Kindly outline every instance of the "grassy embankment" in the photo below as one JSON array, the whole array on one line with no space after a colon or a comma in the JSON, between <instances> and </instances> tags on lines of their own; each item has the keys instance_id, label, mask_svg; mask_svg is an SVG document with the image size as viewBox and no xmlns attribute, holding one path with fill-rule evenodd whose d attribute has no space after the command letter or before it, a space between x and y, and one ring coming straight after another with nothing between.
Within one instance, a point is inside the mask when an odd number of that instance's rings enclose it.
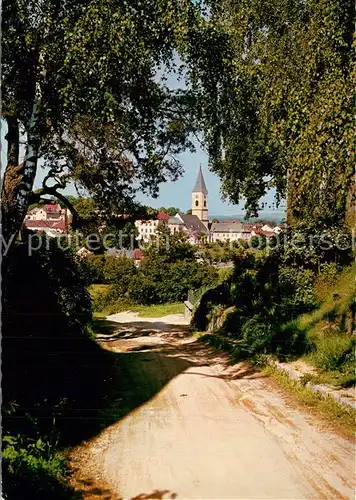
<instances>
[{"instance_id":1,"label":"grassy embankment","mask_svg":"<svg viewBox=\"0 0 356 500\"><path fill-rule=\"evenodd\" d=\"M142 305L118 299L113 297L111 301L110 295L113 285L90 285L89 290L92 297L94 308L94 316L98 318L121 312L128 311L137 312L140 317L161 317L173 314L184 314L184 304L179 302L162 304L146 305Z\"/></svg>"},{"instance_id":2,"label":"grassy embankment","mask_svg":"<svg viewBox=\"0 0 356 500\"><path fill-rule=\"evenodd\" d=\"M318 308L307 314L301 315L294 321L280 327L288 327L289 331L303 332L307 340L306 344L309 348L300 359L304 363L310 366L312 373L308 372L300 381L293 380L285 373L278 370L272 366L264 366L264 356L257 355L251 359L252 363L269 375L282 387L292 393L301 404L311 410L316 411L324 420L335 425L348 435L353 435L356 429L356 411L350 407L343 406L331 397L325 397L309 388L305 383L325 384L339 388L351 387L355 385L355 317L355 284L356 266L354 265L345 269L336 280L318 279L315 284L315 293L320 303ZM205 335L198 335L204 338L216 348L229 351L233 354L234 344L225 336L219 334Z\"/></svg>"},{"instance_id":3,"label":"grassy embankment","mask_svg":"<svg viewBox=\"0 0 356 500\"><path fill-rule=\"evenodd\" d=\"M293 322L288 325L297 330L304 332L312 347L311 351L303 356L302 360L315 367L315 373L310 376L311 381L317 383L324 383L344 387L354 386L356 381L355 372L355 335L353 330L355 326L355 284L356 266L354 265L345 270L334 283L321 280L316 281L316 293L321 305L315 310L299 317Z\"/></svg>"},{"instance_id":4,"label":"grassy embankment","mask_svg":"<svg viewBox=\"0 0 356 500\"><path fill-rule=\"evenodd\" d=\"M355 336L354 332L355 296L355 278L356 266L354 265L345 270L334 283L318 280L315 287L317 297L321 302L317 309L301 316L292 324L294 328L304 331L312 347L311 351L303 356L301 360L315 369L313 373L303 376L303 383L291 380L288 375L270 366L264 369L265 373L272 376L279 385L291 392L302 405L310 409L315 409L323 419L340 429L345 435L354 436L356 428L356 411L350 407L343 406L331 397L324 397L303 384L308 381L317 384L325 384L334 387L350 387L355 385Z\"/></svg>"},{"instance_id":5,"label":"grassy embankment","mask_svg":"<svg viewBox=\"0 0 356 500\"><path fill-rule=\"evenodd\" d=\"M267 366L261 371L265 374L272 377L277 383L281 387L293 395L300 404L305 408L313 412L325 422L348 437L354 437L356 429L356 412L353 408L339 404L335 399L330 396L325 397L302 383L298 381L291 379L286 373L279 370L272 366Z\"/></svg>"}]
</instances>

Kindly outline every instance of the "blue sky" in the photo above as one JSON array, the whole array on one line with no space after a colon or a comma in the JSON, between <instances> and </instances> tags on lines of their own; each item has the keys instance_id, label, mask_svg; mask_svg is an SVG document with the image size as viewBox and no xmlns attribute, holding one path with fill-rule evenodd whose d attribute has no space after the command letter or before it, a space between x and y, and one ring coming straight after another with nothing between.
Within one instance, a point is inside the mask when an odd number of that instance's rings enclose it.
<instances>
[{"instance_id":1,"label":"blue sky","mask_svg":"<svg viewBox=\"0 0 356 500\"><path fill-rule=\"evenodd\" d=\"M196 143L196 153L184 152L178 156L184 168L184 174L177 182L167 182L161 185L159 198L154 199L139 193L137 197L139 201L146 205L152 206L156 208L163 206L175 206L185 211L191 207L191 192L197 176L200 164L202 166L205 179L209 194L209 214L214 215L230 215L241 214L243 206L233 205L222 200L220 193L221 182L218 176L208 170L208 158L206 153L202 149L198 143ZM7 143L4 139L6 132L6 126L2 120L1 138L2 150L1 157L3 169L6 164L6 149ZM184 87L184 82L177 79L176 75L172 74L168 74L166 84L171 88L180 88ZM35 183L37 189L39 188L45 175L45 170L39 167ZM267 201L268 204L272 203L274 196L271 190L262 201ZM66 190L68 194L76 194L72 187ZM160 79L162 72L157 72L157 78Z\"/></svg>"},{"instance_id":2,"label":"blue sky","mask_svg":"<svg viewBox=\"0 0 356 500\"><path fill-rule=\"evenodd\" d=\"M208 159L206 154L198 144L195 153L186 152L179 155L179 158L184 168L184 174L177 182L167 182L161 185L159 198L154 199L139 193L138 200L143 203L157 208L164 206L175 206L185 211L191 207L191 192L196 180L200 164L202 166L204 176L209 193L209 213L213 215L231 215L240 214L242 210L242 206L233 205L222 201L220 193L220 189L221 183L218 176L208 170ZM6 132L6 125L2 121L1 134L2 154L1 152L2 166L4 168L6 164L6 155L7 143L4 139ZM39 166L35 184L36 189L40 187L46 171ZM266 197L264 201L273 202L273 193L271 192ZM75 194L73 187L66 190L70 194Z\"/></svg>"}]
</instances>

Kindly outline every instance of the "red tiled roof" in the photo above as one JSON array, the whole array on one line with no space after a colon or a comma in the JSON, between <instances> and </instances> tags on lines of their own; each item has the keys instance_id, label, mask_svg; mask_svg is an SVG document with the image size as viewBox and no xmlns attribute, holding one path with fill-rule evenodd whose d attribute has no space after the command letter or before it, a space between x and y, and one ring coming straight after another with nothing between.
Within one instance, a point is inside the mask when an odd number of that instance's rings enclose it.
<instances>
[{"instance_id":1,"label":"red tiled roof","mask_svg":"<svg viewBox=\"0 0 356 500\"><path fill-rule=\"evenodd\" d=\"M160 211L157 216L157 219L161 221L168 221L170 217L168 214L162 211Z\"/></svg>"},{"instance_id":2,"label":"red tiled roof","mask_svg":"<svg viewBox=\"0 0 356 500\"><path fill-rule=\"evenodd\" d=\"M262 224L256 223L257 224L251 223L244 223L243 226L246 229L251 230L256 229L254 230L258 229L257 230L261 228L262 226Z\"/></svg>"},{"instance_id":3,"label":"red tiled roof","mask_svg":"<svg viewBox=\"0 0 356 500\"><path fill-rule=\"evenodd\" d=\"M141 260L143 257L143 251L142 253L141 249L135 249L134 252L133 256L134 260Z\"/></svg>"},{"instance_id":4,"label":"red tiled roof","mask_svg":"<svg viewBox=\"0 0 356 500\"><path fill-rule=\"evenodd\" d=\"M259 235L267 237L267 238L270 237L276 236L276 233L273 231L266 231L259 228L256 228L255 231L256 234Z\"/></svg>"},{"instance_id":5,"label":"red tiled roof","mask_svg":"<svg viewBox=\"0 0 356 500\"><path fill-rule=\"evenodd\" d=\"M61 208L59 204L46 204L45 206L44 204L44 209L46 212L55 213L59 213L61 212Z\"/></svg>"},{"instance_id":6,"label":"red tiled roof","mask_svg":"<svg viewBox=\"0 0 356 500\"><path fill-rule=\"evenodd\" d=\"M24 222L25 226L30 229L55 229L60 231L64 231L65 229L65 221L63 220L56 221L46 220L30 220L26 219Z\"/></svg>"}]
</instances>

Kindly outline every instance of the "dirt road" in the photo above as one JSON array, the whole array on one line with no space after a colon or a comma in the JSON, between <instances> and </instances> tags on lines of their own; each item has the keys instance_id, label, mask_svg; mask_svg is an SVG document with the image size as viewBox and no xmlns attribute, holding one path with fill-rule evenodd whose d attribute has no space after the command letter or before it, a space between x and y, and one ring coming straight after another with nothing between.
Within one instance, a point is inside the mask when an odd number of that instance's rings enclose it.
<instances>
[{"instance_id":1,"label":"dirt road","mask_svg":"<svg viewBox=\"0 0 356 500\"><path fill-rule=\"evenodd\" d=\"M130 380L128 392L145 394L133 409L90 441L72 452L72 465L76 472L76 486L85 490L84 498L90 499L208 499L353 499L355 495L355 449L353 443L327 430L318 420L302 410L267 378L241 363L232 365L224 354L219 354L187 335L183 317L171 316L161 319L143 319L131 314L123 313L109 317L111 322L118 322L117 330L109 335L101 335L98 340L103 348L121 354L121 360L130 355L126 373Z\"/></svg>"}]
</instances>

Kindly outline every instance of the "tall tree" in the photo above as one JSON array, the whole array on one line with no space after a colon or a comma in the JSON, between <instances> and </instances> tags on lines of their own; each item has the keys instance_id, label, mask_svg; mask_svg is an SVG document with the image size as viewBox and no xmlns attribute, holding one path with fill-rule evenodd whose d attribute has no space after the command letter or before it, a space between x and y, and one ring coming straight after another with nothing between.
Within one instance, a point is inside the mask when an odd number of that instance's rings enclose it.
<instances>
[{"instance_id":1,"label":"tall tree","mask_svg":"<svg viewBox=\"0 0 356 500\"><path fill-rule=\"evenodd\" d=\"M258 213L258 201L270 187L276 188L277 199L288 197L288 223L307 219L318 220L323 224L337 224L343 221L349 192L354 180L352 119L353 113L352 91L355 68L352 53L354 4L349 0L245 0L238 2L231 0L212 0L207 2L210 8L209 15L197 17L190 30L186 56L190 70L189 74L191 85L196 95L197 115L204 131L212 168L222 178L222 192L236 204L243 195L247 201L247 207L252 214Z\"/></svg>"},{"instance_id":2,"label":"tall tree","mask_svg":"<svg viewBox=\"0 0 356 500\"><path fill-rule=\"evenodd\" d=\"M55 196L75 212L73 207L60 191L72 180L92 195L96 202L109 213L133 211L135 207L134 196L138 188L157 196L158 185L168 177L175 179L182 170L175 154L192 143L187 140L190 129L189 116L189 97L186 92L170 90L156 78L158 67L172 68L175 48L179 45L184 34L190 2L177 0L61 0L9 0L3 4L2 23L2 80L3 98L2 119L6 121L8 146L7 163L2 184L2 230L6 239L18 232L21 227L28 205L47 195ZM41 191L32 192L39 158L43 159L47 172ZM20 160L20 145L24 142L25 149L24 160Z\"/></svg>"}]
</instances>

